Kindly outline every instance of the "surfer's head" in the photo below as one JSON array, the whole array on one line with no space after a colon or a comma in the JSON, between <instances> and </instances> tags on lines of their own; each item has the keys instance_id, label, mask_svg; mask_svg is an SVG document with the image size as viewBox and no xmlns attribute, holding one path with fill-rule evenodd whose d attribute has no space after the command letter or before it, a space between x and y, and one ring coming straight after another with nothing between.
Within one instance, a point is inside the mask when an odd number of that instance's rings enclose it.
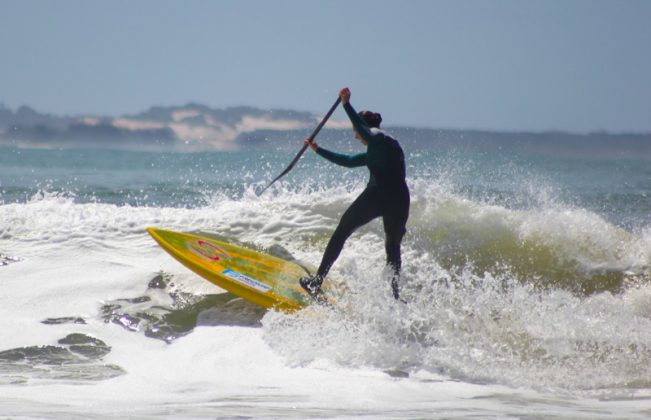
<instances>
[{"instance_id":1,"label":"surfer's head","mask_svg":"<svg viewBox=\"0 0 651 420\"><path fill-rule=\"evenodd\" d=\"M379 113L375 113L371 111L366 110L358 113L359 117L371 128L379 128L382 121L382 117ZM367 143L360 135L356 130L355 132L355 138L359 140L362 144L367 145Z\"/></svg>"},{"instance_id":2,"label":"surfer's head","mask_svg":"<svg viewBox=\"0 0 651 420\"><path fill-rule=\"evenodd\" d=\"M377 113L370 111L366 110L358 113L360 117L369 127L374 128L379 128L382 121L381 113Z\"/></svg>"}]
</instances>

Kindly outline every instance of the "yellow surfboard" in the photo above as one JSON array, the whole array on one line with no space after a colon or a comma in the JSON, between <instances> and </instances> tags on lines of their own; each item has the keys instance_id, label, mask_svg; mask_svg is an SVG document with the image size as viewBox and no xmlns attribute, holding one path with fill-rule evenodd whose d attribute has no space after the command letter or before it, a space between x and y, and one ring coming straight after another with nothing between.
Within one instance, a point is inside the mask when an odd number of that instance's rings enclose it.
<instances>
[{"instance_id":1,"label":"yellow surfboard","mask_svg":"<svg viewBox=\"0 0 651 420\"><path fill-rule=\"evenodd\" d=\"M202 277L231 293L263 307L289 312L297 310L312 303L312 299L301 287L298 282L300 278L310 274L306 268L287 260L208 237L153 228L147 228L148 232L163 248L181 263ZM326 295L332 296L332 292L324 285Z\"/></svg>"}]
</instances>

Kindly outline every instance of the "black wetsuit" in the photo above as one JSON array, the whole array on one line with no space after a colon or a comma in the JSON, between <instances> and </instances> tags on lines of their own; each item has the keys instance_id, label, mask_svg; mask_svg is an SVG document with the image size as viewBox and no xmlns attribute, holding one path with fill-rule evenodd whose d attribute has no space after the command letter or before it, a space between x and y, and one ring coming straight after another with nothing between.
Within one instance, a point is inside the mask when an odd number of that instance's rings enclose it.
<instances>
[{"instance_id":1,"label":"black wetsuit","mask_svg":"<svg viewBox=\"0 0 651 420\"><path fill-rule=\"evenodd\" d=\"M395 274L391 282L395 299L399 297L398 284L398 277L401 267L401 242L406 230L406 223L409 215L410 195L405 179L405 167L404 154L398 142L382 131L368 126L349 103L343 106L350 119L356 132L367 142L367 152L351 156L335 153L319 147L315 152L334 163L347 167L367 166L370 172L370 179L366 188L344 213L325 250L317 275L319 285L339 255L348 237L358 228L376 218L382 217L386 236L385 245L388 265L393 269Z\"/></svg>"}]
</instances>

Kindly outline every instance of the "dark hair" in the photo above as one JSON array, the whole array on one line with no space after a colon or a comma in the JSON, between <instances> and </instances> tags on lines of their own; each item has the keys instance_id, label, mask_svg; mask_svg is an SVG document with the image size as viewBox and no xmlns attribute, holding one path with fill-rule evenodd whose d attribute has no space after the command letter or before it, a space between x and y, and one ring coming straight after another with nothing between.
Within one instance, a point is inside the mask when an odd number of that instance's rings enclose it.
<instances>
[{"instance_id":1,"label":"dark hair","mask_svg":"<svg viewBox=\"0 0 651 420\"><path fill-rule=\"evenodd\" d=\"M358 114L363 121L370 127L375 128L379 128L382 121L382 119L381 114L372 112L370 111L362 111L358 113Z\"/></svg>"}]
</instances>

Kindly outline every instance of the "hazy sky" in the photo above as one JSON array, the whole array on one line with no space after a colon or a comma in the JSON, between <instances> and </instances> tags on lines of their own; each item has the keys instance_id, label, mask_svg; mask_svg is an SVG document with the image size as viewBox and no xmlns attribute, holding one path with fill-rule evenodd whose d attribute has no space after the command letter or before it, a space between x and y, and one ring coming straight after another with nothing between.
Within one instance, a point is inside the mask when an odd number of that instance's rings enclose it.
<instances>
[{"instance_id":1,"label":"hazy sky","mask_svg":"<svg viewBox=\"0 0 651 420\"><path fill-rule=\"evenodd\" d=\"M618 131L651 131L651 1L489 1L282 0L186 1L66 1L0 0L0 102L13 109L26 103L40 111L62 115L95 114L115 116L142 111L153 105L183 105L192 101L215 107L242 105L285 108L325 113L341 86L350 86L355 107L380 111L387 125L409 125L423 127L521 130Z\"/></svg>"}]
</instances>

